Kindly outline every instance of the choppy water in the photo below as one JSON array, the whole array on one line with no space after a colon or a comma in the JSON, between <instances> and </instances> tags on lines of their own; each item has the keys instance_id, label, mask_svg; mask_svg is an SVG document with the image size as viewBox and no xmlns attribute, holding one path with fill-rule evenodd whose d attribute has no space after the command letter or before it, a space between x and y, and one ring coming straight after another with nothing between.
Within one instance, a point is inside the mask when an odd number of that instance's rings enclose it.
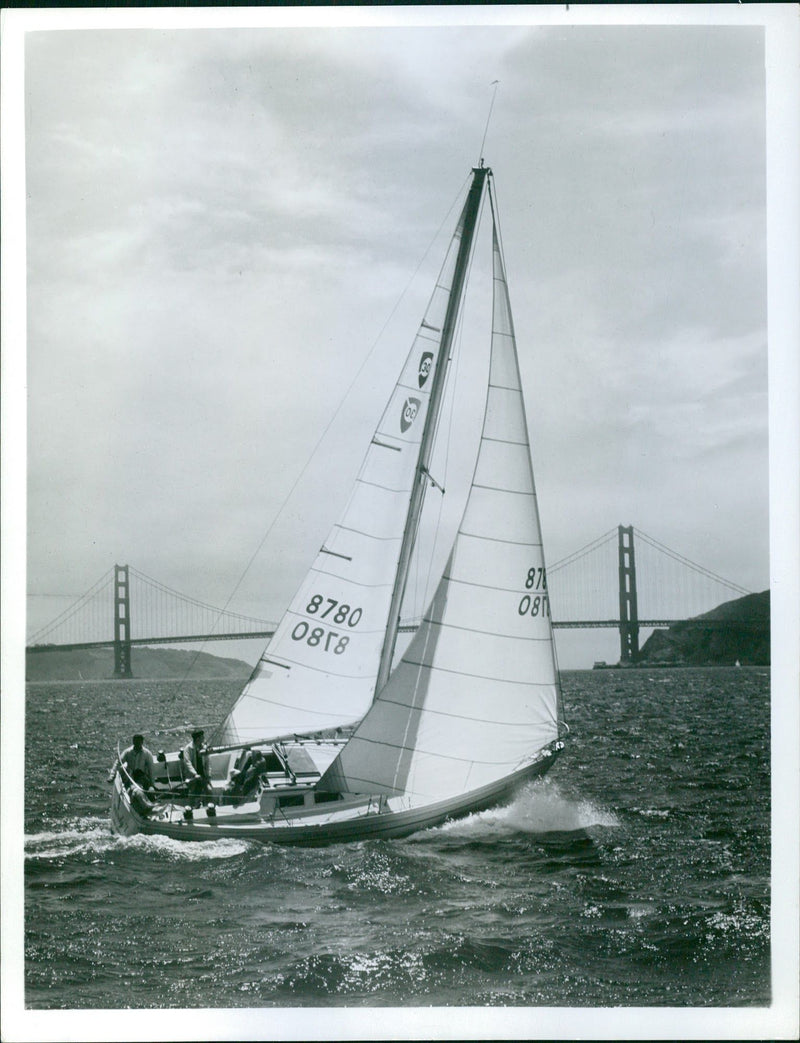
<instances>
[{"instance_id":1,"label":"choppy water","mask_svg":"<svg viewBox=\"0 0 800 1043\"><path fill-rule=\"evenodd\" d=\"M236 690L229 683L205 682L184 692L175 681L29 685L26 724L26 1004L35 1009L485 1005L610 1006L758 1006L769 1003L769 670L747 669L566 672L563 691L573 736L550 776L526 788L511 805L405 839L296 850L232 841L193 845L160 838L116 838L108 832L106 775L117 740L142 729L153 749L169 745L155 728L217 720Z\"/></svg>"}]
</instances>

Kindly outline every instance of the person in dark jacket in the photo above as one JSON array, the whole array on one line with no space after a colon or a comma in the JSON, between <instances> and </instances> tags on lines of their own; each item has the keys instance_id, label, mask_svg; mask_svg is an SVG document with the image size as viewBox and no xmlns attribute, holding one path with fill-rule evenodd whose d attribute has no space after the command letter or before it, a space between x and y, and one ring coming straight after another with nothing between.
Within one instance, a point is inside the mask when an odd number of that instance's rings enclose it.
<instances>
[{"instance_id":1,"label":"person in dark jacket","mask_svg":"<svg viewBox=\"0 0 800 1043\"><path fill-rule=\"evenodd\" d=\"M183 779L188 782L187 789L188 793L204 795L210 792L210 780L208 768L208 756L204 746L204 730L196 729L191 732L192 740L181 751Z\"/></svg>"},{"instance_id":2,"label":"person in dark jacket","mask_svg":"<svg viewBox=\"0 0 800 1043\"><path fill-rule=\"evenodd\" d=\"M234 770L228 789L230 796L240 801L245 799L255 790L259 778L267 769L267 763L262 753L258 750L248 750L240 768Z\"/></svg>"}]
</instances>

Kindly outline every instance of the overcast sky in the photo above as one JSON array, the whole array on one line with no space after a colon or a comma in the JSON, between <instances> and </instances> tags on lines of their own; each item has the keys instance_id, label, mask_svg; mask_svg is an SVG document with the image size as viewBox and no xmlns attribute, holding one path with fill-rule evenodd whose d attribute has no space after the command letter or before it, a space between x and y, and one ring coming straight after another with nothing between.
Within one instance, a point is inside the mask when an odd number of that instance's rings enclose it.
<instances>
[{"instance_id":1,"label":"overcast sky","mask_svg":"<svg viewBox=\"0 0 800 1043\"><path fill-rule=\"evenodd\" d=\"M773 755L775 867L786 869L791 909L796 901L798 409L797 404L797 22L795 5L606 6L426 10L425 18L545 20L550 26L346 29L44 32L28 35L25 64L27 182L23 189L9 140L22 85L12 29L19 24L221 19L211 11L3 11L3 559L4 781L22 777L21 662L9 652L21 615L24 414L10 398L27 401L27 575L29 631L45 623L119 561L191 595L221 605L256 554L233 607L273 617L284 606L337 512L391 380L392 359L405 354L428 283L411 288L382 339L376 339L478 156L494 80L500 81L484 154L496 175L548 562L555 561L620 523L631 523L689 557L755 591L771 585L785 625L773 628L774 713ZM770 395L773 563L770 577L768 515L764 50L760 27L681 27L691 20L766 21L770 43ZM4 786L4 885L21 857L21 805ZM23 296L12 225L25 210L27 221L27 344L12 321ZM796 997L796 936L776 948L774 995ZM587 665L598 651L596 631L564 655L571 633L558 634L561 665ZM325 15L333 21L408 19L395 7L356 12L345 7ZM623 1011L594 1011L582 1027L637 1032ZM581 27L580 23L609 17L674 23L648 27ZM17 862L11 865L10 811L19 816ZM539 1012L537 1021L559 1032L565 1012ZM617 654L617 635L601 633L609 660ZM257 20L271 15L230 10L220 17ZM21 871L13 894L7 908L22 908ZM176 1038L186 1031L185 1012L176 1012Z\"/></svg>"},{"instance_id":2,"label":"overcast sky","mask_svg":"<svg viewBox=\"0 0 800 1043\"><path fill-rule=\"evenodd\" d=\"M231 607L270 618L280 614L332 522L410 341L430 285L414 287L397 314L411 321L370 350L478 157L493 88L500 81L483 155L495 171L548 561L555 561L619 524L633 524L681 553L754 591L769 585L764 36L760 27L556 27L41 31L28 37L26 57L28 312L28 631L48 621L117 562L127 562L171 587L214 604L225 604L332 417L333 425L257 556ZM364 360L370 359L350 395L342 399ZM611 631L603 636L613 659L618 640Z\"/></svg>"}]
</instances>

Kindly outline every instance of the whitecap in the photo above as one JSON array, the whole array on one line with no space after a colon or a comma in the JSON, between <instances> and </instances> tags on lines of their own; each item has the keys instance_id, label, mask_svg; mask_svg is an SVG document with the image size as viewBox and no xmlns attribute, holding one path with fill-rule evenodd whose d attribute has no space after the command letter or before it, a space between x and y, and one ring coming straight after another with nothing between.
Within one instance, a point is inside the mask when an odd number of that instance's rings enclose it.
<instances>
[{"instance_id":1,"label":"whitecap","mask_svg":"<svg viewBox=\"0 0 800 1043\"><path fill-rule=\"evenodd\" d=\"M161 856L165 855L175 860L196 861L235 857L252 847L254 842L236 839L225 839L194 843L175 840L171 838L138 834L128 837L112 834L106 817L87 817L66 822L62 830L49 830L26 835L24 839L26 858L33 860L60 858L85 854L97 855L112 851L138 850Z\"/></svg>"},{"instance_id":2,"label":"whitecap","mask_svg":"<svg viewBox=\"0 0 800 1043\"><path fill-rule=\"evenodd\" d=\"M631 903L626 906L626 914L631 919L636 920L653 915L657 912L657 907L651 903Z\"/></svg>"},{"instance_id":3,"label":"whitecap","mask_svg":"<svg viewBox=\"0 0 800 1043\"><path fill-rule=\"evenodd\" d=\"M510 804L473 814L465 818L446 823L440 829L451 833L468 832L503 833L521 832L537 834L552 832L569 832L583 830L596 826L614 827L620 825L613 813L598 807L589 801L565 797L559 790L557 784L549 780L528 783Z\"/></svg>"},{"instance_id":4,"label":"whitecap","mask_svg":"<svg viewBox=\"0 0 800 1043\"><path fill-rule=\"evenodd\" d=\"M97 816L65 821L64 828L58 830L49 830L23 836L26 857L30 859L45 859L62 857L82 853L101 853L113 845L115 839L110 832L107 819Z\"/></svg>"},{"instance_id":5,"label":"whitecap","mask_svg":"<svg viewBox=\"0 0 800 1043\"><path fill-rule=\"evenodd\" d=\"M616 827L620 824L613 813L594 804L590 801L563 796L556 783L548 781L543 784L530 783L505 810L507 824L521 831L536 833L581 830L596 826Z\"/></svg>"},{"instance_id":6,"label":"whitecap","mask_svg":"<svg viewBox=\"0 0 800 1043\"><path fill-rule=\"evenodd\" d=\"M115 838L118 848L139 850L158 855L165 855L175 861L204 861L229 858L239 856L254 846L255 842L239 839L224 838L197 842L189 842L162 836L136 834L132 836Z\"/></svg>"}]
</instances>

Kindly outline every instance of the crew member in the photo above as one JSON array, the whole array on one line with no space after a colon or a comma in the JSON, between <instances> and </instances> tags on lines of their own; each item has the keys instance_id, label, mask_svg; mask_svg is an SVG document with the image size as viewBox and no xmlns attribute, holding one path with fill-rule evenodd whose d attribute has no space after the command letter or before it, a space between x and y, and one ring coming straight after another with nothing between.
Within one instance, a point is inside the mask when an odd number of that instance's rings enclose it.
<instances>
[{"instance_id":1,"label":"crew member","mask_svg":"<svg viewBox=\"0 0 800 1043\"><path fill-rule=\"evenodd\" d=\"M191 732L192 740L181 751L182 755L183 773L188 782L187 791L193 794L207 794L210 790L210 782L208 768L208 757L204 747L204 730L196 729Z\"/></svg>"},{"instance_id":2,"label":"crew member","mask_svg":"<svg viewBox=\"0 0 800 1043\"><path fill-rule=\"evenodd\" d=\"M267 769L267 763L262 753L258 750L248 751L240 769L235 769L232 773L231 781L228 788L228 792L232 798L244 799L255 789L258 779Z\"/></svg>"},{"instance_id":3,"label":"crew member","mask_svg":"<svg viewBox=\"0 0 800 1043\"><path fill-rule=\"evenodd\" d=\"M153 769L154 759L150 750L144 746L144 736L138 733L133 736L133 744L123 752L115 764L108 781L112 780L119 767L124 767L123 778L127 787L131 780L143 789L149 792L153 790Z\"/></svg>"}]
</instances>

